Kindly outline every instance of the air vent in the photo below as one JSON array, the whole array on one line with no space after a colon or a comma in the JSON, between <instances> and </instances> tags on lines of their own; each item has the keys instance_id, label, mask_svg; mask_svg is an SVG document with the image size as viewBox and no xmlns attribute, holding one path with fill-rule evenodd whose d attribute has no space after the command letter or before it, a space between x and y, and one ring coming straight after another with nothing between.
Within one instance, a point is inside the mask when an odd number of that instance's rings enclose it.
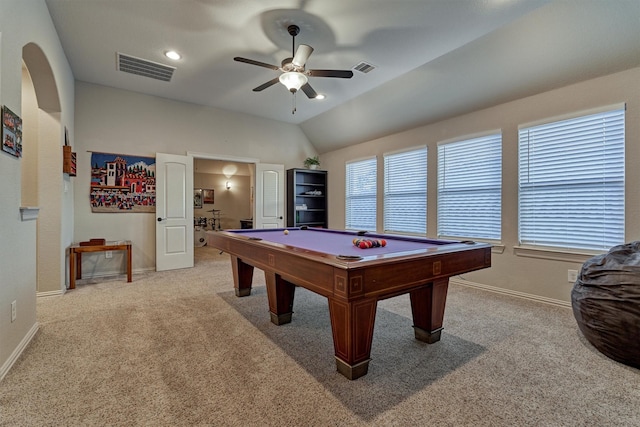
<instances>
[{"instance_id":1,"label":"air vent","mask_svg":"<svg viewBox=\"0 0 640 427\"><path fill-rule=\"evenodd\" d=\"M363 73L368 73L376 68L375 66L364 62L362 62L358 64L352 69L359 71Z\"/></svg>"},{"instance_id":2,"label":"air vent","mask_svg":"<svg viewBox=\"0 0 640 427\"><path fill-rule=\"evenodd\" d=\"M127 55L117 52L117 69L120 71L163 81L170 81L176 68Z\"/></svg>"}]
</instances>

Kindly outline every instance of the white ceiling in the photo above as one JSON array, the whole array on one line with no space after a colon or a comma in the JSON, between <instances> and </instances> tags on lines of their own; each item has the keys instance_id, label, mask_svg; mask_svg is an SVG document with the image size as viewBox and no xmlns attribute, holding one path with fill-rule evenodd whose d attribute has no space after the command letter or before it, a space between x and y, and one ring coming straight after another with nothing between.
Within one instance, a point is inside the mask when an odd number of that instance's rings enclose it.
<instances>
[{"instance_id":1,"label":"white ceiling","mask_svg":"<svg viewBox=\"0 0 640 427\"><path fill-rule=\"evenodd\" d=\"M298 124L320 153L580 81L640 66L640 0L214 0L46 0L64 49L77 80ZM292 23L302 28L295 44L310 44L315 50L307 62L307 69L350 69L363 60L377 67L366 75L355 70L353 79L310 77L312 88L328 97L324 100L309 100L302 92L296 96L297 112L292 114L293 97L280 83L257 93L251 90L279 75L278 71L234 61L235 55L277 65L291 54L291 37L285 28ZM116 52L177 67L170 83L121 72L116 69ZM176 49L184 57L175 63L162 55L167 49Z\"/></svg>"}]
</instances>

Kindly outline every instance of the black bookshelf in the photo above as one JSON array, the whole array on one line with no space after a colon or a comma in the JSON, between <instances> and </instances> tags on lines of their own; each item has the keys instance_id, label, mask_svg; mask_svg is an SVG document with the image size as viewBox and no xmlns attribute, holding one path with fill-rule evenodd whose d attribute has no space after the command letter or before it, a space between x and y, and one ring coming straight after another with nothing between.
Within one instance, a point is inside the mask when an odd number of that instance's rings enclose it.
<instances>
[{"instance_id":1,"label":"black bookshelf","mask_svg":"<svg viewBox=\"0 0 640 427\"><path fill-rule=\"evenodd\" d=\"M328 228L327 205L327 171L306 169L289 169L287 172L287 227L298 227L303 226Z\"/></svg>"}]
</instances>

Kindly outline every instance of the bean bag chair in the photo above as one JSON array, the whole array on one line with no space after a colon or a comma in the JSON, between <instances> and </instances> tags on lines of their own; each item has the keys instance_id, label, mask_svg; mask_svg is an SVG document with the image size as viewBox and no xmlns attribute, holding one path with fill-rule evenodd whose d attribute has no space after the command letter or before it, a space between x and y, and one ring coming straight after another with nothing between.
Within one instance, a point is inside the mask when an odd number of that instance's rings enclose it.
<instances>
[{"instance_id":1,"label":"bean bag chair","mask_svg":"<svg viewBox=\"0 0 640 427\"><path fill-rule=\"evenodd\" d=\"M578 278L573 287L571 295L573 313L580 330L588 341L602 353L614 360L640 369L640 241L612 247L608 253L596 256L586 261L581 268Z\"/></svg>"}]
</instances>

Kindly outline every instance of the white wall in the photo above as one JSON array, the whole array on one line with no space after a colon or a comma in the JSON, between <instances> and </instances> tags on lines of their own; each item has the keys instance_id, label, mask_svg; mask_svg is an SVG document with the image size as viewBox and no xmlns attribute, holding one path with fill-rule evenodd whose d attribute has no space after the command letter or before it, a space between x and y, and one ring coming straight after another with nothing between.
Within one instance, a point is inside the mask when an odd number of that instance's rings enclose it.
<instances>
[{"instance_id":1,"label":"white wall","mask_svg":"<svg viewBox=\"0 0 640 427\"><path fill-rule=\"evenodd\" d=\"M64 273L64 251L71 239L71 229L72 215L63 215L70 207L63 207L70 199L60 192L64 180L61 167L62 151L60 147L63 143L61 128L65 125L72 129L74 116L73 106L74 88L73 76L43 0L1 0L0 5L0 104L7 106L22 117L22 48L29 43L36 43L44 54L53 74L60 106L59 111L49 111L49 115L57 125L46 124L38 132L54 129L54 133L46 134L46 141L42 142L54 155L40 161L38 169L51 171L45 178L56 191L37 198L38 203L43 210L48 210L55 225L48 232L55 244L50 253L56 274L48 279L58 292L64 285L60 278ZM22 200L22 160L0 152L0 227L0 333L0 379L4 376L10 367L37 329L36 314L36 221L21 221L19 207L25 204L32 204L34 200ZM11 303L15 299L17 307L17 317L15 322L11 322ZM41 115L41 113L29 113L30 118ZM44 95L41 89L37 96Z\"/></svg>"},{"instance_id":2,"label":"white wall","mask_svg":"<svg viewBox=\"0 0 640 427\"><path fill-rule=\"evenodd\" d=\"M492 268L464 275L464 279L485 285L559 301L569 302L572 285L567 279L567 269L578 269L589 256L532 252L516 254L518 241L517 125L612 104L626 102L626 241L640 240L640 193L637 189L640 178L640 120L640 67L479 111L324 154L320 157L323 167L329 171L330 202L329 223L330 228L343 228L345 224L345 162L373 155L378 156L378 194L382 194L383 188L382 157L384 153L408 147L428 145L428 236L437 237L437 142L498 129L503 131L503 198L502 235L503 253L493 251ZM378 229L382 231L382 198L378 197Z\"/></svg>"},{"instance_id":3,"label":"white wall","mask_svg":"<svg viewBox=\"0 0 640 427\"><path fill-rule=\"evenodd\" d=\"M218 109L169 100L77 81L76 88L76 127L77 175L75 179L75 223L74 238L78 241L101 236L111 240L129 239L133 244L133 271L155 270L155 215L140 213L92 213L89 206L90 152L94 151L135 155L154 156L156 152L179 154L194 152L216 155L258 159L265 163L285 164L285 168L299 167L307 156L315 154L315 150L297 126ZM123 270L121 255L114 253L112 259L101 258L90 263L83 271L87 276L105 274ZM216 197L222 197L223 193L216 188Z\"/></svg>"}]
</instances>

